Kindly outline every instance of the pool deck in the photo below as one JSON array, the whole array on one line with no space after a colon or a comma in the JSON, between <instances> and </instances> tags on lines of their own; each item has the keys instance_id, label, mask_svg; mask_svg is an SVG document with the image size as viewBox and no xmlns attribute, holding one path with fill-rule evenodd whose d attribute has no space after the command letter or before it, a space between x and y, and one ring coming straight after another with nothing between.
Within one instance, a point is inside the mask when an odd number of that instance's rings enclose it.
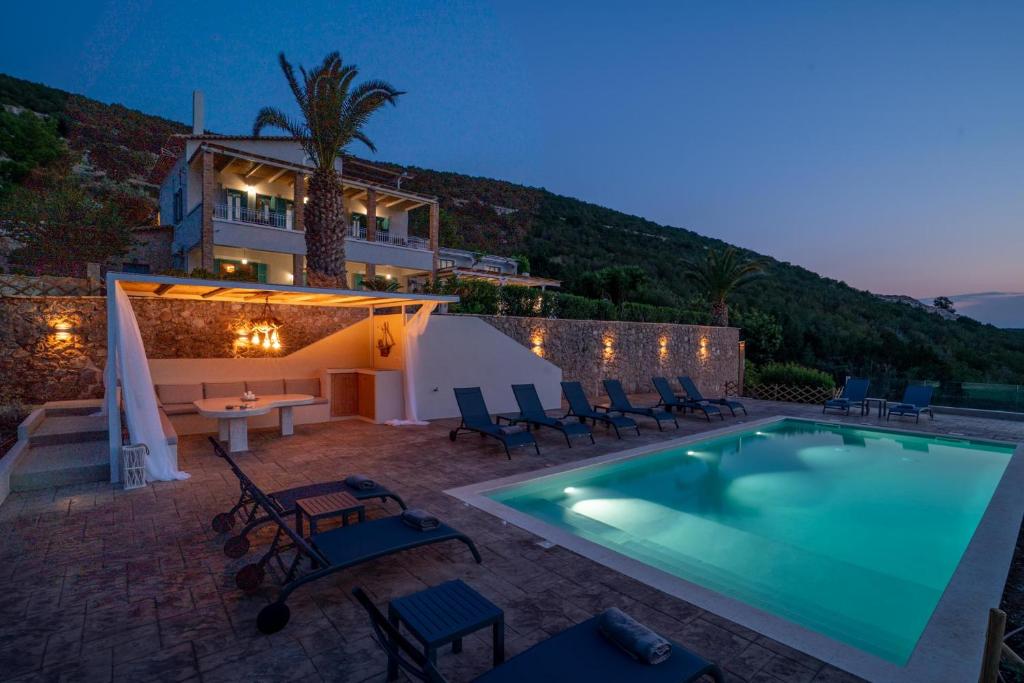
<instances>
[{"instance_id":1,"label":"pool deck","mask_svg":"<svg viewBox=\"0 0 1024 683\"><path fill-rule=\"evenodd\" d=\"M556 432L537 432L543 455L516 449L510 462L495 441L465 434L454 444L446 436L454 421L438 421L427 427L390 428L351 421L299 426L295 436L283 439L271 430L251 433L251 453L239 456L239 463L263 487L272 490L363 471L474 538L485 560L477 566L460 543L429 547L382 559L300 588L289 601L293 616L287 629L267 638L255 629L255 615L274 595L269 583L261 593L248 597L234 586L234 572L255 556L230 561L220 550L224 537L210 530L209 519L233 504L238 487L226 464L214 457L204 437L182 437L179 446L181 465L193 478L130 491L98 483L12 495L0 508L0 680L254 681L296 679L342 681L384 680L385 658L370 638L368 621L349 594L355 584L364 587L381 607L390 599L453 578L462 578L506 611L506 647L510 655L609 606L617 606L723 667L727 680L755 683L845 683L860 679L754 631L557 546L543 547L541 539L445 494L445 490L560 465L723 427L687 416L680 430L659 431L645 420L641 434L618 441L599 428L596 447L579 441L571 450ZM895 428L1024 443L1024 423L942 415L933 422L893 421ZM440 670L452 681L466 681L490 668L489 635L474 634L461 655L440 654ZM820 407L750 400L750 417L726 418L725 424L781 416L821 418ZM828 419L885 426L876 416ZM395 512L370 503L366 511L371 518Z\"/></svg>"}]
</instances>

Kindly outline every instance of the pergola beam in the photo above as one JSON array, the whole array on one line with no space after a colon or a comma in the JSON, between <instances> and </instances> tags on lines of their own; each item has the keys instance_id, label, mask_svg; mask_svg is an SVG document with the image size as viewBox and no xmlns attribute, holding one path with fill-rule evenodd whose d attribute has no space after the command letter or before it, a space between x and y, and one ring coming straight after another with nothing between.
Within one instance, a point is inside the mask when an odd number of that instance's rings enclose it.
<instances>
[{"instance_id":1,"label":"pergola beam","mask_svg":"<svg viewBox=\"0 0 1024 683\"><path fill-rule=\"evenodd\" d=\"M228 287L219 287L210 290L200 295L203 298L211 298L232 290L232 288Z\"/></svg>"},{"instance_id":2,"label":"pergola beam","mask_svg":"<svg viewBox=\"0 0 1024 683\"><path fill-rule=\"evenodd\" d=\"M165 283L159 285L154 291L155 296L161 296L172 289L175 285L173 284Z\"/></svg>"}]
</instances>

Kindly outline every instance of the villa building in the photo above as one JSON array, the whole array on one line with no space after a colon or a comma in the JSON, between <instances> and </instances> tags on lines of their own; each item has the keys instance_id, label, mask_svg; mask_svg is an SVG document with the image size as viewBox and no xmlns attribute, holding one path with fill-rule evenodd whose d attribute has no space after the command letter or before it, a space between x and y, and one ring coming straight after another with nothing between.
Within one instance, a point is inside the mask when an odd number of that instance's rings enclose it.
<instances>
[{"instance_id":1,"label":"villa building","mask_svg":"<svg viewBox=\"0 0 1024 683\"><path fill-rule=\"evenodd\" d=\"M191 273L195 268L220 275L244 274L251 280L275 284L304 284L306 245L304 211L312 163L300 145L291 137L214 135L205 132L202 92L194 94L192 134L185 137L182 153L161 181L159 196L160 221L173 227L171 247L176 267ZM336 161L348 209L345 246L349 288L359 289L364 279L379 276L395 280L405 291L416 291L428 278L450 276L490 279L500 283L543 287L558 286L559 282L518 273L516 259L440 247L438 198L403 189L402 184L410 175L347 156ZM410 211L426 211L430 231L426 239L409 233Z\"/></svg>"}]
</instances>

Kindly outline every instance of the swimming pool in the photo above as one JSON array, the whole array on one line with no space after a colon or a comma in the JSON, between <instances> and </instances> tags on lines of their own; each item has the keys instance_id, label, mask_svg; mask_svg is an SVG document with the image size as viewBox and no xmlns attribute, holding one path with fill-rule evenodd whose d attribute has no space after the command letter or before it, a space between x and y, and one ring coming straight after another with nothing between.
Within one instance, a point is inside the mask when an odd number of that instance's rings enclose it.
<instances>
[{"instance_id":1,"label":"swimming pool","mask_svg":"<svg viewBox=\"0 0 1024 683\"><path fill-rule=\"evenodd\" d=\"M482 491L483 496L512 510L677 577L898 665L906 664L972 538L1014 453L1014 446L965 439L927 436L796 419L777 419L761 426Z\"/></svg>"}]
</instances>

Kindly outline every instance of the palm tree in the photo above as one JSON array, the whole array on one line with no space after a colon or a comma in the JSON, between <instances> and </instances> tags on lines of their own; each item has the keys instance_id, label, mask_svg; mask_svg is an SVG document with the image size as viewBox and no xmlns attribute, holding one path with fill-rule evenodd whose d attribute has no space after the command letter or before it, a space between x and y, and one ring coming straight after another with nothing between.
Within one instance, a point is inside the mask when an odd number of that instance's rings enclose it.
<instances>
[{"instance_id":1,"label":"palm tree","mask_svg":"<svg viewBox=\"0 0 1024 683\"><path fill-rule=\"evenodd\" d=\"M331 52L320 65L308 72L300 65L301 82L283 52L279 56L280 66L301 112L301 119L292 118L276 107L265 107L258 112L253 127L253 135L258 137L264 128L273 127L286 131L300 143L314 166L308 189L308 202L304 210L308 281L312 287L344 287L346 283L344 238L347 219L347 207L335 161L355 139L375 152L376 148L362 129L373 113L387 103L394 105L402 93L384 81L372 80L353 86L358 70L355 65L343 65L339 52Z\"/></svg>"},{"instance_id":2,"label":"palm tree","mask_svg":"<svg viewBox=\"0 0 1024 683\"><path fill-rule=\"evenodd\" d=\"M729 326L729 313L727 299L730 293L762 275L765 265L763 261L743 259L734 247L726 247L720 250L709 248L703 261L689 264L688 275L706 295L710 304L713 326Z\"/></svg>"}]
</instances>

